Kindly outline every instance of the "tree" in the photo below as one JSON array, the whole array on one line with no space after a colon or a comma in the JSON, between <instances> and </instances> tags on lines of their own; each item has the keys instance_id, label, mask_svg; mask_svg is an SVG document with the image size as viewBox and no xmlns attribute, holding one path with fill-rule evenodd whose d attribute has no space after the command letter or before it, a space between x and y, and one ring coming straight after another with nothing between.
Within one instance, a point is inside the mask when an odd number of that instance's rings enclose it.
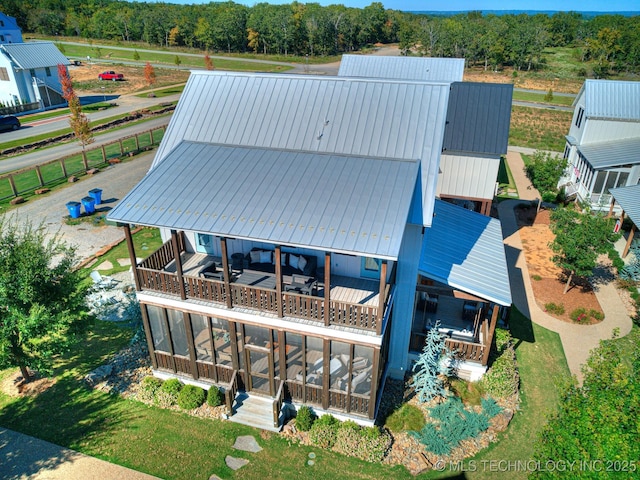
<instances>
[{"instance_id":1,"label":"tree","mask_svg":"<svg viewBox=\"0 0 640 480\"><path fill-rule=\"evenodd\" d=\"M640 349L632 347L623 352L614 335L614 340L603 341L591 354L583 371L584 379L581 387L573 384L564 387L558 410L548 421L535 445L533 458L543 465L551 465L561 460L566 466L572 463L590 465L600 462L606 467L608 462L619 466L620 477L632 478L638 474L622 473L635 471L640 453L640 430L638 426L640 399ZM577 469L573 472L583 472L583 475L568 475L577 478L616 478L616 474L604 475L591 470ZM564 475L542 468L533 474L534 478L559 478ZM640 341L640 329L636 328L630 332L631 338L627 345L637 345Z\"/></svg>"},{"instance_id":2,"label":"tree","mask_svg":"<svg viewBox=\"0 0 640 480\"><path fill-rule=\"evenodd\" d=\"M136 50L134 50L133 57L134 61L138 61L140 60L140 56L138 51Z\"/></svg>"},{"instance_id":3,"label":"tree","mask_svg":"<svg viewBox=\"0 0 640 480\"><path fill-rule=\"evenodd\" d=\"M181 60L179 56L177 54L174 59L174 62L177 67L179 67L181 63Z\"/></svg>"},{"instance_id":4,"label":"tree","mask_svg":"<svg viewBox=\"0 0 640 480\"><path fill-rule=\"evenodd\" d=\"M0 221L0 307L0 369L18 365L26 382L32 379L30 369L46 374L51 372L54 356L64 351L89 324L84 300L85 292L81 286L82 280L77 268L77 259L74 250L63 243L58 236L46 239L43 226L33 227L29 222L20 227L16 220L3 217Z\"/></svg>"},{"instance_id":5,"label":"tree","mask_svg":"<svg viewBox=\"0 0 640 480\"><path fill-rule=\"evenodd\" d=\"M453 353L446 347L445 338L439 333L440 322L437 320L434 326L429 329L423 350L413 368L414 374L410 385L415 389L417 395L420 402L427 402L438 396L446 396L443 377L450 376L452 369Z\"/></svg>"},{"instance_id":6,"label":"tree","mask_svg":"<svg viewBox=\"0 0 640 480\"><path fill-rule=\"evenodd\" d=\"M535 188L540 192L543 197L547 194L551 194L555 197L559 180L567 166L567 160L563 158L548 152L536 151L531 160L525 167L525 173Z\"/></svg>"},{"instance_id":7,"label":"tree","mask_svg":"<svg viewBox=\"0 0 640 480\"><path fill-rule=\"evenodd\" d=\"M212 60L208 54L205 54L204 58L204 62L206 70L214 70L215 68Z\"/></svg>"},{"instance_id":8,"label":"tree","mask_svg":"<svg viewBox=\"0 0 640 480\"><path fill-rule=\"evenodd\" d=\"M591 276L596 265L598 256L606 252L618 268L621 262L612 245L621 235L614 232L614 221L597 214L593 215L589 213L583 214L570 207L557 209L551 213L551 228L556 237L550 245L555 254L552 259L554 263L569 274L563 294L568 291L574 276L585 277Z\"/></svg>"},{"instance_id":9,"label":"tree","mask_svg":"<svg viewBox=\"0 0 640 480\"><path fill-rule=\"evenodd\" d=\"M66 65L58 64L58 72L59 78L63 91L63 97L67 100L71 115L69 119L70 126L73 131L76 138L82 146L82 152L85 169L88 167L85 149L86 145L93 143L94 139L91 130L89 120L82 112L80 101L75 93Z\"/></svg>"},{"instance_id":10,"label":"tree","mask_svg":"<svg viewBox=\"0 0 640 480\"><path fill-rule=\"evenodd\" d=\"M144 69L144 75L146 80L149 85L154 85L156 82L156 76L154 68L150 63L151 62L146 62Z\"/></svg>"},{"instance_id":11,"label":"tree","mask_svg":"<svg viewBox=\"0 0 640 480\"><path fill-rule=\"evenodd\" d=\"M62 90L62 96L68 103L72 97L76 96L71 79L66 66L62 64L57 65L58 76L61 84Z\"/></svg>"}]
</instances>

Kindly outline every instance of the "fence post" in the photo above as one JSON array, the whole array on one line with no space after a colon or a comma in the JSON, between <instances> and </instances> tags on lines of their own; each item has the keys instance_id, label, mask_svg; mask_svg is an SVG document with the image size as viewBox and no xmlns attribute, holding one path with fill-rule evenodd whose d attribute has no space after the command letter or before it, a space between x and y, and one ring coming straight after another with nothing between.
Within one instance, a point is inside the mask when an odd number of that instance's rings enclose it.
<instances>
[{"instance_id":1,"label":"fence post","mask_svg":"<svg viewBox=\"0 0 640 480\"><path fill-rule=\"evenodd\" d=\"M42 176L39 165L36 165L35 168L36 172L39 182L40 187L44 187L44 184Z\"/></svg>"},{"instance_id":2,"label":"fence post","mask_svg":"<svg viewBox=\"0 0 640 480\"><path fill-rule=\"evenodd\" d=\"M122 157L124 152L123 151L123 144L122 139L119 140L120 156Z\"/></svg>"},{"instance_id":3,"label":"fence post","mask_svg":"<svg viewBox=\"0 0 640 480\"><path fill-rule=\"evenodd\" d=\"M67 178L67 173L66 168L64 162L65 159L61 159L63 160L60 160L60 163L64 179L65 178Z\"/></svg>"},{"instance_id":4,"label":"fence post","mask_svg":"<svg viewBox=\"0 0 640 480\"><path fill-rule=\"evenodd\" d=\"M140 151L139 138L137 133L134 135L136 147L136 152L138 152Z\"/></svg>"},{"instance_id":5,"label":"fence post","mask_svg":"<svg viewBox=\"0 0 640 480\"><path fill-rule=\"evenodd\" d=\"M103 160L103 163L107 163L107 159L106 155L105 146L103 145L102 144L101 148Z\"/></svg>"},{"instance_id":6,"label":"fence post","mask_svg":"<svg viewBox=\"0 0 640 480\"><path fill-rule=\"evenodd\" d=\"M153 131L151 130L149 130L150 140L150 145L153 145L154 143L153 135Z\"/></svg>"},{"instance_id":7,"label":"fence post","mask_svg":"<svg viewBox=\"0 0 640 480\"><path fill-rule=\"evenodd\" d=\"M9 175L8 178L12 192L14 197L17 197L18 195L13 177L13 175Z\"/></svg>"},{"instance_id":8,"label":"fence post","mask_svg":"<svg viewBox=\"0 0 640 480\"><path fill-rule=\"evenodd\" d=\"M88 169L88 162L85 150L83 147L82 154L83 165L85 169L86 172Z\"/></svg>"}]
</instances>

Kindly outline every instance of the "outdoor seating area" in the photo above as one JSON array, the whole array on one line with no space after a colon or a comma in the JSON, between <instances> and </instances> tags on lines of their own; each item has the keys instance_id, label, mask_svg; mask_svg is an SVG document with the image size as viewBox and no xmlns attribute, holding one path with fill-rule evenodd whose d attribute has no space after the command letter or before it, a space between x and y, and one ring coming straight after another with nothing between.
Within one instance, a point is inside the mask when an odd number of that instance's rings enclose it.
<instances>
[{"instance_id":1,"label":"outdoor seating area","mask_svg":"<svg viewBox=\"0 0 640 480\"><path fill-rule=\"evenodd\" d=\"M416 309L414 320L414 331L426 334L438 321L440 322L439 331L444 335L454 340L470 342L477 342L478 338L480 321L476 321L482 307L482 302L464 300L451 296L441 295L419 291L417 295Z\"/></svg>"}]
</instances>

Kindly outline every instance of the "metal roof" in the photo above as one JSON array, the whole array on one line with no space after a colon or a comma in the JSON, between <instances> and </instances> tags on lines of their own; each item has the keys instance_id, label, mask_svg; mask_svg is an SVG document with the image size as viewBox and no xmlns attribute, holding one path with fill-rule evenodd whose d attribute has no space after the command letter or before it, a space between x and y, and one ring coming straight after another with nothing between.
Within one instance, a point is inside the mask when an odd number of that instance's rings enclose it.
<instances>
[{"instance_id":1,"label":"metal roof","mask_svg":"<svg viewBox=\"0 0 640 480\"><path fill-rule=\"evenodd\" d=\"M450 151L501 155L507 153L513 86L509 84L499 84L464 82L453 82L451 86L443 147L443 151Z\"/></svg>"},{"instance_id":2,"label":"metal roof","mask_svg":"<svg viewBox=\"0 0 640 480\"><path fill-rule=\"evenodd\" d=\"M457 197L479 198L492 200L495 194L496 183L500 162L497 157L485 157L442 153L440 161L440 175L437 187L437 196L441 195Z\"/></svg>"},{"instance_id":3,"label":"metal roof","mask_svg":"<svg viewBox=\"0 0 640 480\"><path fill-rule=\"evenodd\" d=\"M185 141L181 143L141 180L108 215L109 219L120 222L170 228L328 251L365 255L389 259L397 258L418 174L419 160L397 160L217 145Z\"/></svg>"},{"instance_id":4,"label":"metal roof","mask_svg":"<svg viewBox=\"0 0 640 480\"><path fill-rule=\"evenodd\" d=\"M584 95L585 115L588 117L616 119L625 120L640 121L640 82L628 81L619 81L588 79L583 85L574 103L574 107L583 93Z\"/></svg>"},{"instance_id":5,"label":"metal roof","mask_svg":"<svg viewBox=\"0 0 640 480\"><path fill-rule=\"evenodd\" d=\"M161 164L175 146L183 140L219 144L369 157L421 160L423 221L425 226L431 223L439 157L441 150L449 88L449 84L402 81L272 74L194 71L189 79L153 162L152 169Z\"/></svg>"},{"instance_id":6,"label":"metal roof","mask_svg":"<svg viewBox=\"0 0 640 480\"><path fill-rule=\"evenodd\" d=\"M581 145L577 147L578 151L594 169L603 169L630 164L640 164L640 138L631 138L633 139L618 140L610 142L603 142L591 144Z\"/></svg>"},{"instance_id":7,"label":"metal roof","mask_svg":"<svg viewBox=\"0 0 640 480\"><path fill-rule=\"evenodd\" d=\"M633 222L636 226L640 226L640 184L635 185L610 189L609 191L615 200L621 207L626 214Z\"/></svg>"},{"instance_id":8,"label":"metal roof","mask_svg":"<svg viewBox=\"0 0 640 480\"><path fill-rule=\"evenodd\" d=\"M351 55L346 54L342 56L338 74L340 76L379 78L430 81L462 81L463 77L465 61L463 58L445 58L423 57L391 56Z\"/></svg>"},{"instance_id":9,"label":"metal roof","mask_svg":"<svg viewBox=\"0 0 640 480\"><path fill-rule=\"evenodd\" d=\"M498 220L479 214L440 200L435 201L434 218L431 228L425 230L419 267L419 272L423 275L462 291L505 306L510 306L512 302L505 252L500 224Z\"/></svg>"},{"instance_id":10,"label":"metal roof","mask_svg":"<svg viewBox=\"0 0 640 480\"><path fill-rule=\"evenodd\" d=\"M68 58L60 52L53 42L41 41L36 42L20 43L4 44L0 46L10 57L17 67L24 70L37 68L54 67L59 64L70 65Z\"/></svg>"}]
</instances>

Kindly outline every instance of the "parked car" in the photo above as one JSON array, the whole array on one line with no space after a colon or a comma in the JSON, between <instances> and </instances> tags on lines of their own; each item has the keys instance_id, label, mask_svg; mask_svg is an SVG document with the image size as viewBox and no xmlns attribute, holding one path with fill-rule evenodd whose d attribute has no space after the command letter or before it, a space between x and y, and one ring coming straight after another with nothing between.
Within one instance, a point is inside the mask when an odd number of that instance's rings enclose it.
<instances>
[{"instance_id":1,"label":"parked car","mask_svg":"<svg viewBox=\"0 0 640 480\"><path fill-rule=\"evenodd\" d=\"M0 131L16 130L20 128L20 121L14 116L9 115L7 116L0 116Z\"/></svg>"},{"instance_id":2,"label":"parked car","mask_svg":"<svg viewBox=\"0 0 640 480\"><path fill-rule=\"evenodd\" d=\"M98 76L99 80L108 80L117 81L124 80L124 78L123 74L116 73L115 71L107 71L100 73Z\"/></svg>"}]
</instances>

